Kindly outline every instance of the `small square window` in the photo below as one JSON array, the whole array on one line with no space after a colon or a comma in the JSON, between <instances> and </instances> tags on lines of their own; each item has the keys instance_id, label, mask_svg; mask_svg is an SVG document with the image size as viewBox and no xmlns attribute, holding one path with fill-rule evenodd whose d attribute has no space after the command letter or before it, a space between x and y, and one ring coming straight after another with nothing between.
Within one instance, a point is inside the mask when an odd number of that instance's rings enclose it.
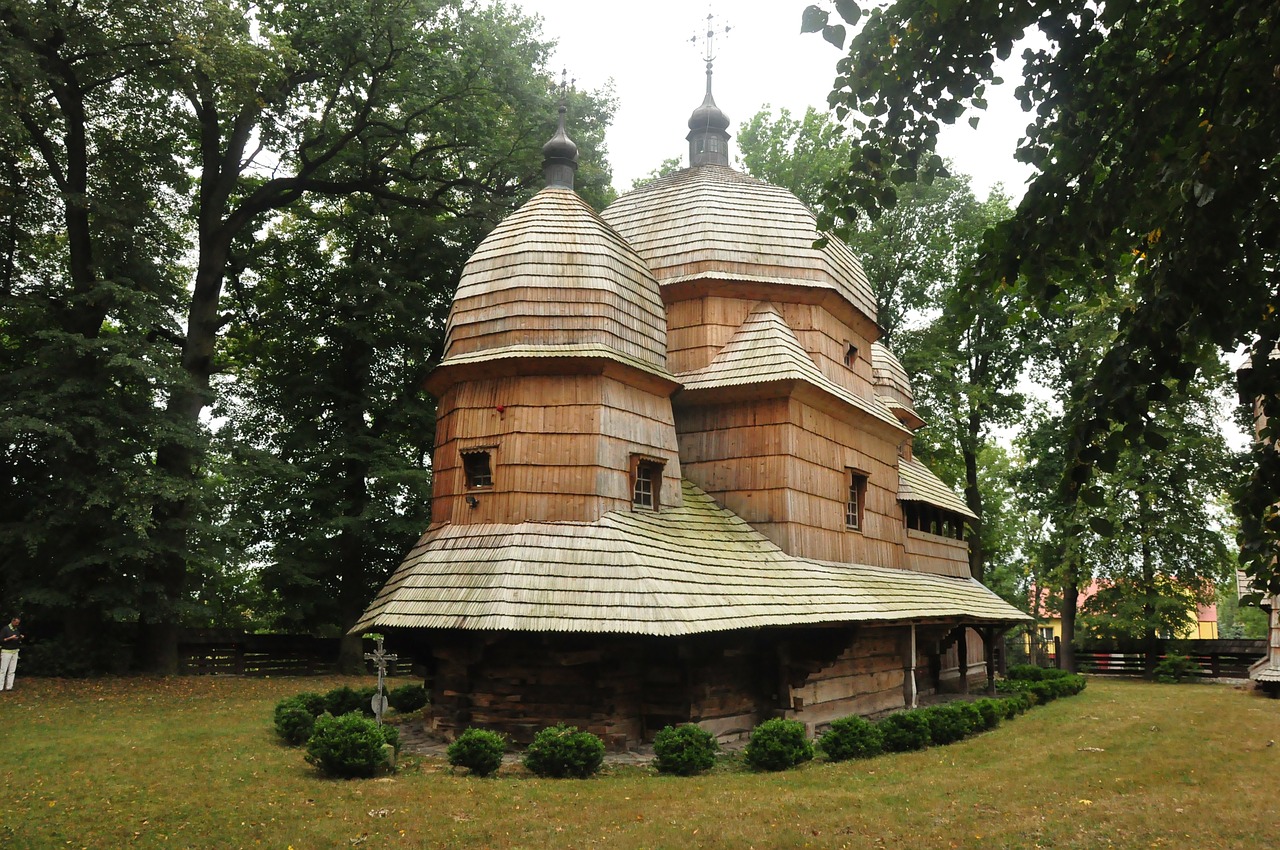
<instances>
[{"instance_id":1,"label":"small square window","mask_svg":"<svg viewBox=\"0 0 1280 850\"><path fill-rule=\"evenodd\" d=\"M858 356L858 349L856 345L849 344L845 353L844 360L845 367L853 368Z\"/></svg>"},{"instance_id":2,"label":"small square window","mask_svg":"<svg viewBox=\"0 0 1280 850\"><path fill-rule=\"evenodd\" d=\"M1054 638L1054 629L1051 627L1039 627L1039 636L1042 641L1051 642Z\"/></svg>"},{"instance_id":3,"label":"small square window","mask_svg":"<svg viewBox=\"0 0 1280 850\"><path fill-rule=\"evenodd\" d=\"M462 453L463 466L466 479L466 485L469 489L493 487L493 482L490 455L490 451L470 451Z\"/></svg>"},{"instance_id":4,"label":"small square window","mask_svg":"<svg viewBox=\"0 0 1280 850\"><path fill-rule=\"evenodd\" d=\"M663 464L658 461L637 458L634 462L632 481L632 499L634 508L649 510L658 510Z\"/></svg>"},{"instance_id":5,"label":"small square window","mask_svg":"<svg viewBox=\"0 0 1280 850\"><path fill-rule=\"evenodd\" d=\"M846 524L847 528L859 530L863 528L864 511L868 476L856 470L849 469L848 474L848 490L846 506Z\"/></svg>"}]
</instances>

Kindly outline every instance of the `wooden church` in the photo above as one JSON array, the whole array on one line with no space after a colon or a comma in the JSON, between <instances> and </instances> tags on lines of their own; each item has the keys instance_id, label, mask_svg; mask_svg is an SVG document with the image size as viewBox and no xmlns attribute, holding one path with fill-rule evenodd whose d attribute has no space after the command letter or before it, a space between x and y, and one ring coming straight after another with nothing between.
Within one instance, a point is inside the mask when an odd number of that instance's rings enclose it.
<instances>
[{"instance_id":1,"label":"wooden church","mask_svg":"<svg viewBox=\"0 0 1280 850\"><path fill-rule=\"evenodd\" d=\"M967 688L968 676L991 672L991 647L999 633L1028 618L968 576L965 502L912 455L912 431L922 426L903 367L878 341L875 300L856 256L838 239L818 249L815 217L793 194L729 168L729 120L713 101L709 65L706 98L689 119L690 167L624 195L598 215L573 190L577 150L561 126L544 148L547 186L483 240L463 270L449 317L444 356L427 383L438 402L431 525L352 630L385 632L424 663L432 699L427 725L448 737L474 725L527 741L544 726L564 721L592 731L618 749L651 739L664 725L693 721L725 738L744 734L763 719L786 715L816 728L838 717L902 708L930 690Z\"/></svg>"}]
</instances>

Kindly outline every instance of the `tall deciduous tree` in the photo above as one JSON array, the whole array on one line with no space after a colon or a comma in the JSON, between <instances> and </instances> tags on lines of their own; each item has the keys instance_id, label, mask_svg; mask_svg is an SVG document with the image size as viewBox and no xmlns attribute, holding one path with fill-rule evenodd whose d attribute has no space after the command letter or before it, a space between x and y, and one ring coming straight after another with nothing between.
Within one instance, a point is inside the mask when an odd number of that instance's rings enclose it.
<instances>
[{"instance_id":1,"label":"tall deciduous tree","mask_svg":"<svg viewBox=\"0 0 1280 850\"><path fill-rule=\"evenodd\" d=\"M921 312L938 305L941 292L956 281L958 258L969 250L972 234L960 232L964 218L972 215L975 204L966 178L954 177L904 188L901 202L874 221L861 214L841 223L841 235L860 258L876 299L877 315L886 343L899 352L905 343L898 338L914 316L918 326ZM799 121L783 108L775 119L767 106L742 127L737 138L743 166L749 174L790 190L815 211L821 208L825 187L839 178L846 167L852 145L842 126L810 107Z\"/></svg>"},{"instance_id":2,"label":"tall deciduous tree","mask_svg":"<svg viewBox=\"0 0 1280 850\"><path fill-rule=\"evenodd\" d=\"M545 51L530 20L501 6L479 8L461 0L405 0L401 2L314 0L265 5L229 0L184 4L113 0L18 2L0 6L0 87L6 195L34 198L6 218L6 357L21 369L3 426L18 521L3 532L22 544L7 553L6 580L80 568L85 601L98 584L123 598L108 611L145 625L143 644L150 668L171 671L176 663L175 636L201 562L209 437L201 419L217 393L221 334L230 320L224 292L228 278L247 287L249 249L263 227L302 198L368 196L442 216L509 208L531 174L514 174L506 165L546 139L547 87L528 84ZM42 510L73 526L75 535L42 530ZM39 204L60 210L56 226L39 224Z\"/></svg>"},{"instance_id":3,"label":"tall deciduous tree","mask_svg":"<svg viewBox=\"0 0 1280 850\"><path fill-rule=\"evenodd\" d=\"M249 267L258 279L244 292L243 311L232 325L230 361L236 381L225 396L226 425L218 435L235 459L232 477L240 481L238 515L264 565L262 579L285 628L346 631L429 521L434 404L420 385L440 355L445 320L461 268L474 246L516 202L540 187L540 145L513 144L510 136L496 132L476 140L476 153L511 191L501 197L481 186L458 187L448 212L368 197L296 204L257 245ZM603 135L612 111L611 100L575 93L571 99L571 132L579 145L584 196L602 204L609 200L608 169L603 164ZM554 132L547 80L536 74L531 56L517 93L528 102L518 117L530 126L520 136L544 140ZM363 668L359 635L344 638L341 664L346 669ZM480 117L476 126L500 128L500 120ZM433 188L420 185L392 187L406 193Z\"/></svg>"},{"instance_id":4,"label":"tall deciduous tree","mask_svg":"<svg viewBox=\"0 0 1280 850\"><path fill-rule=\"evenodd\" d=\"M863 15L857 2L841 0L834 10L810 6L801 26L842 47L854 29L847 55L840 59L830 100L839 117L858 125L860 137L832 199L833 212L851 221L856 208L876 214L896 201L895 185L931 179L946 172L935 146L941 126L985 109L986 87L997 82L997 60L1007 59L1029 32L1038 31L1036 43L1022 51L1022 81L1015 93L1032 117L1016 156L1037 170L1013 217L990 233L982 277L997 283L1023 277L1042 304L1077 298L1088 288L1117 289L1131 285L1114 267L1117 256L1142 255L1132 286L1136 296L1076 401L1063 487L1068 499L1076 498L1098 460L1116 457L1123 446L1138 447L1172 391L1167 381L1187 382L1212 350L1251 345L1253 368L1245 392L1263 400L1271 422L1280 421L1280 361L1269 358L1280 336L1280 313L1259 307L1276 303L1280 240L1280 175L1276 167L1280 122L1280 83L1274 60L1280 52L1280 19L1271 0L1161 0L1078 5L1034 0L1012 4L995 0L955 3L890 2ZM1257 473L1239 503L1251 572L1271 592L1280 591L1280 511L1280 455L1260 449L1255 455ZM1063 283L1062 269L1092 271Z\"/></svg>"}]
</instances>

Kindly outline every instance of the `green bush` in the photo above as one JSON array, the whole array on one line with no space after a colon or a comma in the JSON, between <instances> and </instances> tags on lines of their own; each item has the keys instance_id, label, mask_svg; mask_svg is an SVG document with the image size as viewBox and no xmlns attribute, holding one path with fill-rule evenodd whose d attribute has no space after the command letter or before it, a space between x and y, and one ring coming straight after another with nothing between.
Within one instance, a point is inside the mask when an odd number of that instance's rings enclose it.
<instances>
[{"instance_id":1,"label":"green bush","mask_svg":"<svg viewBox=\"0 0 1280 850\"><path fill-rule=\"evenodd\" d=\"M675 727L667 726L658 732L654 740L655 766L660 773L688 776L706 771L714 765L719 749L718 742L712 733L692 723L687 723Z\"/></svg>"},{"instance_id":2,"label":"green bush","mask_svg":"<svg viewBox=\"0 0 1280 850\"><path fill-rule=\"evenodd\" d=\"M286 698L277 703L274 710L274 725L276 733L287 743L294 746L304 745L311 736L317 716L303 694Z\"/></svg>"},{"instance_id":3,"label":"green bush","mask_svg":"<svg viewBox=\"0 0 1280 850\"><path fill-rule=\"evenodd\" d=\"M747 764L756 769L775 771L788 769L813 758L814 750L812 743L806 737L804 725L799 721L782 718L775 718L764 721L754 729L744 753Z\"/></svg>"},{"instance_id":4,"label":"green bush","mask_svg":"<svg viewBox=\"0 0 1280 850\"><path fill-rule=\"evenodd\" d=\"M598 736L564 724L559 724L539 731L526 751L523 760L524 765L536 775L558 778L572 777L585 778L595 773L603 762L605 747L603 742Z\"/></svg>"},{"instance_id":5,"label":"green bush","mask_svg":"<svg viewBox=\"0 0 1280 850\"><path fill-rule=\"evenodd\" d=\"M988 698L983 698L972 703L973 707L978 711L982 719L982 728L989 730L997 727L1001 719L1005 718L1005 710L1002 701Z\"/></svg>"},{"instance_id":6,"label":"green bush","mask_svg":"<svg viewBox=\"0 0 1280 850\"><path fill-rule=\"evenodd\" d=\"M981 727L981 716L966 702L952 702L929 707L920 711L927 722L931 743L939 745L946 745L962 740Z\"/></svg>"},{"instance_id":7,"label":"green bush","mask_svg":"<svg viewBox=\"0 0 1280 850\"><path fill-rule=\"evenodd\" d=\"M833 721L830 726L818 739L816 747L829 761L841 761L858 758L867 758L880 754L884 747L882 730L876 725L858 716L849 716Z\"/></svg>"},{"instance_id":8,"label":"green bush","mask_svg":"<svg viewBox=\"0 0 1280 850\"><path fill-rule=\"evenodd\" d=\"M354 712L358 712L367 716L372 716L370 699L377 689L369 689L368 698L364 698L366 689L357 690L347 686L342 686L329 691L324 695L325 711L337 717Z\"/></svg>"},{"instance_id":9,"label":"green bush","mask_svg":"<svg viewBox=\"0 0 1280 850\"><path fill-rule=\"evenodd\" d=\"M506 748L506 742L502 735L488 730L469 727L448 746L446 753L449 764L456 767L465 767L478 776L489 776L496 772L501 766Z\"/></svg>"},{"instance_id":10,"label":"green bush","mask_svg":"<svg viewBox=\"0 0 1280 850\"><path fill-rule=\"evenodd\" d=\"M1046 671L1057 668L1043 668L1033 665L1027 664L1011 665L1007 670L1006 677L1009 680L1022 681L1039 681L1045 678Z\"/></svg>"},{"instance_id":11,"label":"green bush","mask_svg":"<svg viewBox=\"0 0 1280 850\"><path fill-rule=\"evenodd\" d=\"M314 731L307 744L307 760L327 775L341 778L370 777L380 770L390 766L388 754L384 748L388 744L394 746L398 738L396 730L389 726L380 726L374 721L358 713L353 712L341 716L323 715L315 721Z\"/></svg>"},{"instance_id":12,"label":"green bush","mask_svg":"<svg viewBox=\"0 0 1280 850\"><path fill-rule=\"evenodd\" d=\"M885 752L903 752L924 749L932 742L930 724L920 710L910 710L892 714L877 723L883 735Z\"/></svg>"},{"instance_id":13,"label":"green bush","mask_svg":"<svg viewBox=\"0 0 1280 850\"><path fill-rule=\"evenodd\" d=\"M406 684L386 692L389 705L399 713L407 713L419 710L428 704L428 697L424 686L417 684Z\"/></svg>"}]
</instances>

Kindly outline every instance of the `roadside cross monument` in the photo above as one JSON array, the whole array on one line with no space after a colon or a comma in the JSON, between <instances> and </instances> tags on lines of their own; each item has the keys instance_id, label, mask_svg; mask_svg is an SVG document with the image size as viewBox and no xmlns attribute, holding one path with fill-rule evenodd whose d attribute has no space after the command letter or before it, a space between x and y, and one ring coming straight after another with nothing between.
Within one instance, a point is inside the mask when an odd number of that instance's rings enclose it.
<instances>
[{"instance_id":1,"label":"roadside cross monument","mask_svg":"<svg viewBox=\"0 0 1280 850\"><path fill-rule=\"evenodd\" d=\"M377 690L371 701L371 706L378 724L382 725L382 719L387 707L387 700L384 694L384 681L388 663L398 660L398 655L386 653L383 644L384 637L380 634L367 634L364 638L372 638L375 642L375 650L371 653L364 653L364 659L375 663L378 675Z\"/></svg>"}]
</instances>

